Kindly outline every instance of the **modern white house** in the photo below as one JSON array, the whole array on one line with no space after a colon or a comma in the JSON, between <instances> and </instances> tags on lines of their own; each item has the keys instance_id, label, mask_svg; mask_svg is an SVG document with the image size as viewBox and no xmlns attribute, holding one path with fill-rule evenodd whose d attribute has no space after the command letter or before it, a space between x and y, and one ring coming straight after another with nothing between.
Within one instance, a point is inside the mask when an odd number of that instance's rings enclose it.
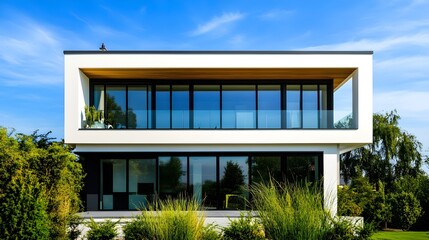
<instances>
[{"instance_id":1,"label":"modern white house","mask_svg":"<svg viewBox=\"0 0 429 240\"><path fill-rule=\"evenodd\" d=\"M74 145L86 172L85 189L82 195L86 211L117 210L132 210L140 207L155 197L174 197L185 193L203 202L206 209L243 209L243 200L249 197L244 188L252 183L266 180L270 175L280 181L322 181L325 199L325 207L335 214L337 190L339 182L339 154L372 142L372 52L368 51L65 51L65 143ZM99 122L92 123L86 119L85 106L89 106L101 116Z\"/></svg>"}]
</instances>

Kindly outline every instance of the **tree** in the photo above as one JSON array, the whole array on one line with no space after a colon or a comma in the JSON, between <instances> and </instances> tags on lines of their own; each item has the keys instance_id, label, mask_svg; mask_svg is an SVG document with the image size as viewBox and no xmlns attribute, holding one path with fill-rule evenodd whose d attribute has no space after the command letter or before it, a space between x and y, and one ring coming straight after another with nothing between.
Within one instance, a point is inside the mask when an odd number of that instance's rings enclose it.
<instances>
[{"instance_id":1,"label":"tree","mask_svg":"<svg viewBox=\"0 0 429 240\"><path fill-rule=\"evenodd\" d=\"M422 173L421 168L423 159L421 153L422 144L417 140L415 136L404 131L399 126L399 121L400 117L396 111L392 111L384 114L374 114L373 121L373 143L345 154L340 157L341 161L342 175L347 182L354 178L361 176L368 178L369 182L377 186L380 180L384 185L389 193L392 190L394 181L405 175L417 176Z\"/></svg>"},{"instance_id":2,"label":"tree","mask_svg":"<svg viewBox=\"0 0 429 240\"><path fill-rule=\"evenodd\" d=\"M37 183L40 187L35 190L24 185L19 188L14 189L16 194L25 197L26 191L41 191L39 198L26 199L34 204L42 202L47 205L43 209L48 217L48 221L44 220L49 226L49 238L54 239L62 239L66 237L66 232L70 216L80 210L81 206L79 195L82 187L83 173L81 165L77 160L75 155L71 153L69 147L60 142L53 142L48 133L39 135L37 130L31 135L20 134L8 135L6 129L0 129L0 202L7 202L13 199L12 196L5 193L13 179L20 179L20 175L28 179L32 179L31 184ZM12 217L12 215L3 215L2 221L13 221L7 217Z\"/></svg>"}]
</instances>

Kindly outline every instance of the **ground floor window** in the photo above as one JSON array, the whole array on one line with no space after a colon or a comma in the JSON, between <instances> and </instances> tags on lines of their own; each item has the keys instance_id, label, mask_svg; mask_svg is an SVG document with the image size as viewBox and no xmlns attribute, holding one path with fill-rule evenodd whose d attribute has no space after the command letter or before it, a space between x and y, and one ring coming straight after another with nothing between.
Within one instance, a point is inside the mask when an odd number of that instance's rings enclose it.
<instances>
[{"instance_id":1,"label":"ground floor window","mask_svg":"<svg viewBox=\"0 0 429 240\"><path fill-rule=\"evenodd\" d=\"M81 155L87 175L86 182L86 202L87 210L134 210L141 209L156 198L164 199L169 197L174 198L181 195L194 197L197 201L201 202L206 209L245 209L246 203L249 199L248 186L254 183L266 181L271 177L279 181L285 181L292 182L301 181L318 182L322 176L323 154L319 152L301 152L265 153L198 153L186 154L172 153L168 154L142 153L90 153Z\"/></svg>"}]
</instances>

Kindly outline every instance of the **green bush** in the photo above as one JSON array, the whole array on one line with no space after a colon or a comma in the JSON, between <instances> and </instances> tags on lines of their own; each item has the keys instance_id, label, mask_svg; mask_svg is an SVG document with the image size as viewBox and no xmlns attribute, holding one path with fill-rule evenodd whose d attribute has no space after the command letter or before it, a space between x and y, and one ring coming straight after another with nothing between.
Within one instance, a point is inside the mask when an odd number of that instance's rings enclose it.
<instances>
[{"instance_id":1,"label":"green bush","mask_svg":"<svg viewBox=\"0 0 429 240\"><path fill-rule=\"evenodd\" d=\"M412 193L406 192L402 192L398 193L394 193L389 195L388 200L391 206L392 212L392 223L394 227L400 228L404 230L407 230L418 220L416 219L420 217L422 209L421 210L420 204L416 197Z\"/></svg>"},{"instance_id":2,"label":"green bush","mask_svg":"<svg viewBox=\"0 0 429 240\"><path fill-rule=\"evenodd\" d=\"M331 230L327 235L327 239L338 240L351 240L356 239L354 233L354 229L351 223L345 220L333 220L332 222L332 226Z\"/></svg>"},{"instance_id":3,"label":"green bush","mask_svg":"<svg viewBox=\"0 0 429 240\"><path fill-rule=\"evenodd\" d=\"M262 226L257 219L252 217L251 212L246 215L241 213L239 218L235 220L231 220L228 226L223 229L223 235L225 240L256 240L265 239L265 234Z\"/></svg>"},{"instance_id":4,"label":"green bush","mask_svg":"<svg viewBox=\"0 0 429 240\"><path fill-rule=\"evenodd\" d=\"M217 226L212 224L207 224L209 225L205 225L203 229L202 240L217 240L222 239L222 234L217 230Z\"/></svg>"},{"instance_id":5,"label":"green bush","mask_svg":"<svg viewBox=\"0 0 429 240\"><path fill-rule=\"evenodd\" d=\"M50 221L46 212L47 202L43 187L38 183L36 179L31 173L18 170L11 179L11 180L0 193L0 239L49 239Z\"/></svg>"},{"instance_id":6,"label":"green bush","mask_svg":"<svg viewBox=\"0 0 429 240\"><path fill-rule=\"evenodd\" d=\"M109 220L99 223L95 222L91 217L89 224L88 222L88 227L90 228L87 233L87 239L90 240L109 240L113 239L117 237L118 233L116 229L116 224L119 222L114 222Z\"/></svg>"},{"instance_id":7,"label":"green bush","mask_svg":"<svg viewBox=\"0 0 429 240\"><path fill-rule=\"evenodd\" d=\"M358 199L358 193L354 191L348 186L343 186L338 188L338 213L336 213L340 216L359 216L361 215L363 210L361 206L360 207L356 200Z\"/></svg>"},{"instance_id":8,"label":"green bush","mask_svg":"<svg viewBox=\"0 0 429 240\"><path fill-rule=\"evenodd\" d=\"M30 135L8 133L6 129L0 127L0 203L4 203L8 202L13 203L18 195L24 197L25 193L20 191L36 191L35 187L40 190L43 189L43 192L38 199L37 194L32 198L25 201L40 201L31 203L27 202L23 205L14 206L16 209L31 205L39 205L43 200L43 207L39 207L48 218L45 222L49 227L49 239L66 239L69 225L70 216L77 212L81 209L80 192L82 188L83 173L81 165L76 159L75 155L71 153L69 147L61 143L52 142L49 136L50 132L44 134L40 134L36 131ZM25 174L26 181L30 182L29 178L31 177L31 183L37 182L37 188L36 185L28 187L24 185L20 188L14 188L15 195L6 194L6 189L11 190L9 185L13 178L16 178L19 171ZM7 231L18 232L22 231L18 224L15 229L10 229ZM5 222L14 223L6 218ZM4 209L5 213L11 209ZM38 237L43 238L44 234L42 234Z\"/></svg>"},{"instance_id":9,"label":"green bush","mask_svg":"<svg viewBox=\"0 0 429 240\"><path fill-rule=\"evenodd\" d=\"M160 200L156 205L149 204L147 208L143 210L141 215L137 216L134 220L127 224L124 229L125 239L140 239L163 240L173 240L178 239L187 240L202 239L204 230L204 225L205 215L199 216L197 211L200 210L200 206L195 199L187 199L180 197L177 199L171 200L173 199Z\"/></svg>"},{"instance_id":10,"label":"green bush","mask_svg":"<svg viewBox=\"0 0 429 240\"><path fill-rule=\"evenodd\" d=\"M371 239L371 236L375 233L376 229L374 223L368 222L364 222L364 224L362 228L357 229L356 234L359 237L356 239L363 239L361 240Z\"/></svg>"}]
</instances>

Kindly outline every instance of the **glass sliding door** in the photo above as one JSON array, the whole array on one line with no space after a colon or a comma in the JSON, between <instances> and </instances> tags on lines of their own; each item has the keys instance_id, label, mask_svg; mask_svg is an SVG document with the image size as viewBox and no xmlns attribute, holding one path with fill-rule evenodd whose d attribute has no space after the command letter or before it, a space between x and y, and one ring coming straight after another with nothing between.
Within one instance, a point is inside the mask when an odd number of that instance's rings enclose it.
<instances>
[{"instance_id":1,"label":"glass sliding door","mask_svg":"<svg viewBox=\"0 0 429 240\"><path fill-rule=\"evenodd\" d=\"M256 90L255 85L222 85L222 128L256 128Z\"/></svg>"},{"instance_id":2,"label":"glass sliding door","mask_svg":"<svg viewBox=\"0 0 429 240\"><path fill-rule=\"evenodd\" d=\"M249 157L245 156L236 156L228 157L220 156L219 159L220 188L220 198L223 204L223 209L245 209L248 196L247 188L249 183L248 176L248 171Z\"/></svg>"},{"instance_id":3,"label":"glass sliding door","mask_svg":"<svg viewBox=\"0 0 429 240\"><path fill-rule=\"evenodd\" d=\"M156 128L160 129L161 128L170 128L170 86L168 85L157 85L156 88Z\"/></svg>"},{"instance_id":4,"label":"glass sliding door","mask_svg":"<svg viewBox=\"0 0 429 240\"><path fill-rule=\"evenodd\" d=\"M281 90L280 85L258 85L258 128L281 128Z\"/></svg>"},{"instance_id":5,"label":"glass sliding door","mask_svg":"<svg viewBox=\"0 0 429 240\"><path fill-rule=\"evenodd\" d=\"M100 209L105 210L124 210L128 209L127 199L128 200L126 185L126 159L101 159L100 163L101 165L101 178L100 193L101 197L100 202Z\"/></svg>"},{"instance_id":6,"label":"glass sliding door","mask_svg":"<svg viewBox=\"0 0 429 240\"><path fill-rule=\"evenodd\" d=\"M147 86L129 86L128 89L128 128L132 129L139 128L148 128L148 103Z\"/></svg>"},{"instance_id":7,"label":"glass sliding door","mask_svg":"<svg viewBox=\"0 0 429 240\"><path fill-rule=\"evenodd\" d=\"M299 85L287 85L286 88L286 128L300 128L302 127L301 122L301 86Z\"/></svg>"},{"instance_id":8,"label":"glass sliding door","mask_svg":"<svg viewBox=\"0 0 429 240\"><path fill-rule=\"evenodd\" d=\"M164 199L167 197L177 197L182 194L184 196L187 190L187 157L179 156L163 156L158 158L159 160L159 194L160 198Z\"/></svg>"},{"instance_id":9,"label":"glass sliding door","mask_svg":"<svg viewBox=\"0 0 429 240\"><path fill-rule=\"evenodd\" d=\"M184 128L188 129L190 127L189 116L189 86L187 85L173 85L172 88L172 128L175 129L179 129Z\"/></svg>"},{"instance_id":10,"label":"glass sliding door","mask_svg":"<svg viewBox=\"0 0 429 240\"><path fill-rule=\"evenodd\" d=\"M129 193L128 209L133 210L137 209L141 209L147 206L147 202L150 202L154 200L155 191L156 183L156 159L129 159L128 176L128 195Z\"/></svg>"},{"instance_id":11,"label":"glass sliding door","mask_svg":"<svg viewBox=\"0 0 429 240\"><path fill-rule=\"evenodd\" d=\"M194 104L193 102L194 110L194 119L193 128L198 129L220 129L220 85L194 85Z\"/></svg>"},{"instance_id":12,"label":"glass sliding door","mask_svg":"<svg viewBox=\"0 0 429 240\"><path fill-rule=\"evenodd\" d=\"M110 124L113 128L117 129L126 128L126 87L124 86L106 85L106 106L107 116L106 123Z\"/></svg>"},{"instance_id":13,"label":"glass sliding door","mask_svg":"<svg viewBox=\"0 0 429 240\"><path fill-rule=\"evenodd\" d=\"M198 202L203 203L205 209L217 209L217 170L216 157L212 156L190 156L189 159L190 169L189 167L190 181L190 190L193 196Z\"/></svg>"},{"instance_id":14,"label":"glass sliding door","mask_svg":"<svg viewBox=\"0 0 429 240\"><path fill-rule=\"evenodd\" d=\"M302 114L303 119L302 124L303 124L303 128L318 128L318 122L319 118L318 111L318 86L316 85L303 85L302 88L302 101L303 101L302 105L303 115Z\"/></svg>"}]
</instances>

